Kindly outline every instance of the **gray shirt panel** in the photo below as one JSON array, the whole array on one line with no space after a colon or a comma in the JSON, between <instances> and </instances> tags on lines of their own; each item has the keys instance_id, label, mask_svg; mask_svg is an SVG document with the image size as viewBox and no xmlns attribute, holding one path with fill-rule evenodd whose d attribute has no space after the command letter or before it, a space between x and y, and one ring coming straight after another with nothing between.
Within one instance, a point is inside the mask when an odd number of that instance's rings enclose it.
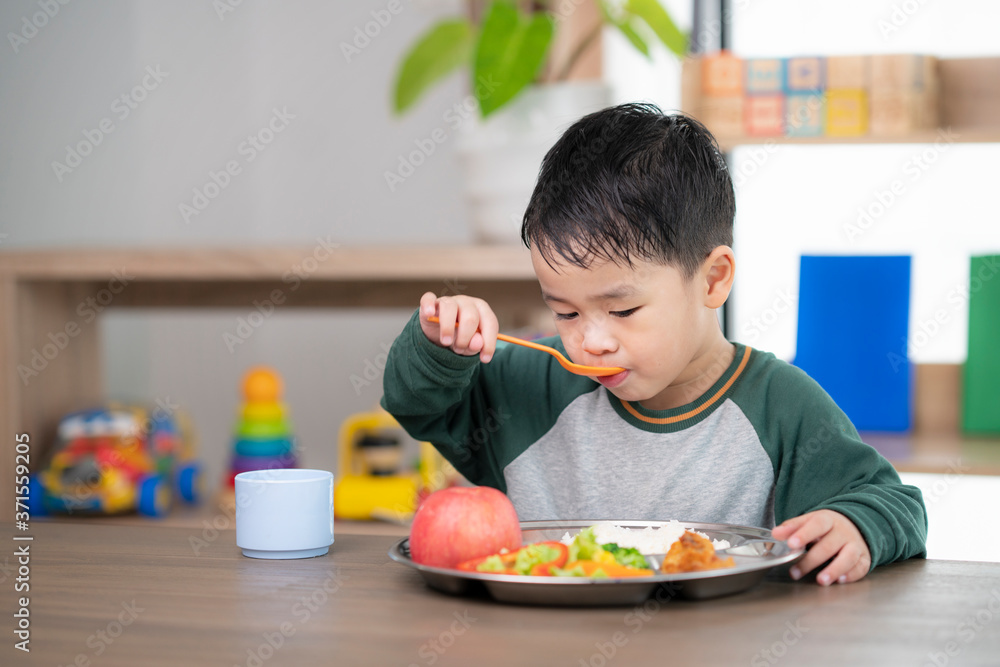
<instances>
[{"instance_id":1,"label":"gray shirt panel","mask_svg":"<svg viewBox=\"0 0 1000 667\"><path fill-rule=\"evenodd\" d=\"M627 423L614 410L604 387L576 398L561 414L553 428L504 469L507 491L522 521L550 519L611 520L672 520L735 524L771 528L774 524L774 468L751 423L735 403L727 399L705 419L682 431L670 433L651 433Z\"/></svg>"}]
</instances>

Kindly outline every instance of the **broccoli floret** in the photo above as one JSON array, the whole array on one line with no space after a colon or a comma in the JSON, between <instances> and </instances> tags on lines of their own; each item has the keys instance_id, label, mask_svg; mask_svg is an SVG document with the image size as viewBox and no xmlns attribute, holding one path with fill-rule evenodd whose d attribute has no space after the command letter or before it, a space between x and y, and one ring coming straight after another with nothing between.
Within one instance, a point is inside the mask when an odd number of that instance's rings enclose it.
<instances>
[{"instance_id":1,"label":"broccoli floret","mask_svg":"<svg viewBox=\"0 0 1000 667\"><path fill-rule=\"evenodd\" d=\"M624 548L619 546L615 543L608 543L601 546L604 550L612 554L618 564L636 568L649 569L648 563L644 556L635 548Z\"/></svg>"}]
</instances>

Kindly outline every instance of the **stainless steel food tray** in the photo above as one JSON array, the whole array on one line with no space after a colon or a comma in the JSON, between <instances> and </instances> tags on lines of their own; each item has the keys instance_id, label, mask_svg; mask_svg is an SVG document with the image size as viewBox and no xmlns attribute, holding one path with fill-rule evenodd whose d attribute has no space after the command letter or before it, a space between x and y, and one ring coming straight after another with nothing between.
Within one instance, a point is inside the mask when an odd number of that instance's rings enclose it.
<instances>
[{"instance_id":1,"label":"stainless steel food tray","mask_svg":"<svg viewBox=\"0 0 1000 667\"><path fill-rule=\"evenodd\" d=\"M674 597L704 599L742 592L756 585L774 568L792 564L804 555L804 549L790 549L785 542L774 540L769 530L745 526L681 521L682 526L703 533L712 539L729 541L731 548L718 551L721 556L731 555L737 565L730 568L678 574L656 574L650 577L597 579L566 577L541 577L467 572L418 564L411 561L407 537L390 548L389 555L392 560L417 570L431 588L454 595L474 594L484 590L497 601L521 604L567 606L604 606L641 604L652 596L661 601ZM569 520L565 521L530 521L521 523L524 544L560 539L568 532L571 536L599 520ZM664 527L669 521L612 521L616 525L629 528Z\"/></svg>"}]
</instances>

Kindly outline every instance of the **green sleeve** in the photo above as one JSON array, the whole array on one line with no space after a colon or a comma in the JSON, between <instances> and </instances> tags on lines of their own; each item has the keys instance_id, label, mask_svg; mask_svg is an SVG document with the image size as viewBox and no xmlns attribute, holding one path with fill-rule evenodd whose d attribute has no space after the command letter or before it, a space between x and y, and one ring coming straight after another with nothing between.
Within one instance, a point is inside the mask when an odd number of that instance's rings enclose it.
<instances>
[{"instance_id":1,"label":"green sleeve","mask_svg":"<svg viewBox=\"0 0 1000 667\"><path fill-rule=\"evenodd\" d=\"M481 392L474 396L472 390L482 369L478 356L463 356L436 345L426 338L420 327L418 317L415 313L389 350L383 381L384 393L381 404L413 438L431 442L466 478L475 483L505 490L502 472L486 456L477 456L477 443L470 436L479 424L484 425L495 410Z\"/></svg>"},{"instance_id":2,"label":"green sleeve","mask_svg":"<svg viewBox=\"0 0 1000 667\"><path fill-rule=\"evenodd\" d=\"M506 492L503 470L507 465L551 428L560 413L577 396L600 386L592 380L566 373L550 356L518 346L499 343L492 360L484 365L477 356L462 356L434 344L425 337L415 312L390 349L383 378L384 392L381 404L413 438L432 443L470 482L494 487ZM561 347L557 339L547 339L540 342Z\"/></svg>"},{"instance_id":3,"label":"green sleeve","mask_svg":"<svg viewBox=\"0 0 1000 667\"><path fill-rule=\"evenodd\" d=\"M873 566L926 554L927 518L921 492L915 487L903 484L893 466L873 448L864 443L847 416L818 384L798 368L775 360L775 371L754 378L754 391L764 399L752 421L773 463L775 474L775 524L810 511L829 509L847 516L861 532L870 550Z\"/></svg>"}]
</instances>

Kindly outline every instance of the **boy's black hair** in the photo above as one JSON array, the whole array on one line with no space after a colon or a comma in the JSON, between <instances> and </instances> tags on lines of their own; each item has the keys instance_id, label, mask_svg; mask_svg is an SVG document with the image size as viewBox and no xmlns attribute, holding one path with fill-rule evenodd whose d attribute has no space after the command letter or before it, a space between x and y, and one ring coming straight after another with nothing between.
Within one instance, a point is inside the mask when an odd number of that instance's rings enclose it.
<instances>
[{"instance_id":1,"label":"boy's black hair","mask_svg":"<svg viewBox=\"0 0 1000 667\"><path fill-rule=\"evenodd\" d=\"M597 258L631 266L635 259L675 264L689 279L716 246L732 244L735 197L728 169L714 137L701 123L681 113L666 115L653 104L630 103L608 108L585 116L571 126L546 154L522 224L521 237L526 246L534 244L549 264L558 258L584 268Z\"/></svg>"}]
</instances>

